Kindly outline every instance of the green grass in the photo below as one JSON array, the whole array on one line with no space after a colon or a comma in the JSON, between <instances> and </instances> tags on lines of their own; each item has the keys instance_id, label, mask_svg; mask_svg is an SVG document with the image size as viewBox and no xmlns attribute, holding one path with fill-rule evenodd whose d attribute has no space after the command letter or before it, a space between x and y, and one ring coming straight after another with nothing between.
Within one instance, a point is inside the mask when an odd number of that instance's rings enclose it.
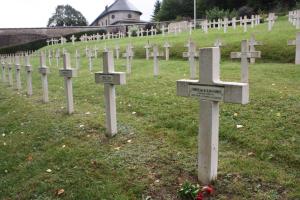
<instances>
[{"instance_id":1,"label":"green grass","mask_svg":"<svg viewBox=\"0 0 300 200\"><path fill-rule=\"evenodd\" d=\"M83 58L78 78L73 79L74 88L75 114L68 116L65 109L64 84L63 78L59 77L57 68L52 66L49 78L50 104L41 104L42 95L40 77L37 71L39 59L35 58L31 61L35 69L33 78L34 96L30 98L26 97L25 87L20 93L0 83L0 199L93 199L122 200L145 199L148 195L155 199L177 199L177 191L183 181L197 182L196 166L199 105L198 100L176 97L176 80L189 77L189 69L187 61L180 60L160 61L160 75L157 79L153 77L152 61L141 59L134 59L132 74L127 77L127 85L117 87L118 136L109 139L104 136L105 126L103 86L94 84L94 75L88 72L87 58ZM300 150L299 146L300 134L300 67L293 64L280 64L283 58L293 58L293 48L284 51L287 39L293 39L296 32L284 20L275 25L274 33L263 32L267 28L265 24L257 28L263 33L257 35L258 40L262 40L266 45L260 48L273 50L267 55L277 55L282 58L270 62L263 58L265 62L251 65L250 70L251 103L245 106L239 105L221 104L220 133L219 176L214 186L216 190L215 199L300 199ZM240 63L226 60L222 62L222 80L231 81L239 81ZM238 50L238 41L245 37L241 32L226 34L227 50L223 51L223 58L231 48ZM192 37L205 46L211 44L219 33L204 34L196 31ZM176 36L168 39L178 46L178 58L188 35ZM143 52L142 47L146 39L131 39L137 50L137 57L140 58ZM116 61L117 71L125 71L124 60ZM94 65L94 71L99 71L101 60L97 59ZM60 196L55 195L58 189L64 189L65 193ZM96 43L79 44L75 47L92 46ZM75 48L69 44L65 47L73 52ZM125 39L119 42L124 46L129 40ZM280 30L279 23L289 28ZM154 37L153 41L162 41L161 37ZM242 130L235 127L239 124L243 125ZM26 76L22 75L23 84ZM51 169L51 174L45 171ZM108 46L115 42L111 41Z\"/></svg>"}]
</instances>

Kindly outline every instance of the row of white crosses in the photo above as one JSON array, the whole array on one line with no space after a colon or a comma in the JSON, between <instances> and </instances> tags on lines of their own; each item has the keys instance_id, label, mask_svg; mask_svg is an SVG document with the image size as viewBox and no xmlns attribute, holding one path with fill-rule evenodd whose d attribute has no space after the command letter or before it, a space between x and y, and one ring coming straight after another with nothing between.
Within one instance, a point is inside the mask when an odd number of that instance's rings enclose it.
<instances>
[{"instance_id":1,"label":"row of white crosses","mask_svg":"<svg viewBox=\"0 0 300 200\"><path fill-rule=\"evenodd\" d=\"M252 24L251 25L251 28L253 28L258 25L260 24L261 17L258 15L252 15L250 19L249 20L247 16L244 16L244 18L240 17L240 18L238 21L235 17L230 20L227 18L215 20L211 21L205 20L203 20L201 24L202 30L206 33L208 33L208 29L211 28L217 28L219 31L222 27L224 29L224 33L227 33L229 24L232 24L232 28L235 30L237 27L237 23L240 23L240 26L244 28L244 32L247 32L248 23Z\"/></svg>"},{"instance_id":2,"label":"row of white crosses","mask_svg":"<svg viewBox=\"0 0 300 200\"><path fill-rule=\"evenodd\" d=\"M295 29L300 29L300 10L296 10L294 11L290 11L288 15L288 19L291 24L297 28Z\"/></svg>"}]
</instances>

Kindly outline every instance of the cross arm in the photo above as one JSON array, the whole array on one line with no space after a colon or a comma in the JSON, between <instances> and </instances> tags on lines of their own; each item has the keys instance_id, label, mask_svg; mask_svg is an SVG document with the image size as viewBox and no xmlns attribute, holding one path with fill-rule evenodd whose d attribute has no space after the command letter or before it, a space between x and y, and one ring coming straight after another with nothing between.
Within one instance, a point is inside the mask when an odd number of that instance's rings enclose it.
<instances>
[{"instance_id":1,"label":"cross arm","mask_svg":"<svg viewBox=\"0 0 300 200\"><path fill-rule=\"evenodd\" d=\"M97 73L95 73L95 82L98 84L102 83L103 84L121 85L125 85L126 83L126 73L122 72L107 73L99 72Z\"/></svg>"},{"instance_id":2,"label":"cross arm","mask_svg":"<svg viewBox=\"0 0 300 200\"><path fill-rule=\"evenodd\" d=\"M189 58L190 57L190 53L188 52L183 52L183 58ZM197 53L193 53L194 58L198 58L199 56Z\"/></svg>"},{"instance_id":3,"label":"cross arm","mask_svg":"<svg viewBox=\"0 0 300 200\"><path fill-rule=\"evenodd\" d=\"M222 82L222 81L217 82L213 85L201 84L196 80L178 80L177 83L177 94L178 96L187 97L195 97L199 98L203 100L207 100L220 102L222 101L228 103L244 104L248 104L249 102L249 85L245 83Z\"/></svg>"},{"instance_id":4,"label":"cross arm","mask_svg":"<svg viewBox=\"0 0 300 200\"><path fill-rule=\"evenodd\" d=\"M255 51L253 52L249 52L245 53L239 52L231 52L231 58L234 59L242 58L243 54L246 54L247 58L261 58L261 52L259 51Z\"/></svg>"}]
</instances>

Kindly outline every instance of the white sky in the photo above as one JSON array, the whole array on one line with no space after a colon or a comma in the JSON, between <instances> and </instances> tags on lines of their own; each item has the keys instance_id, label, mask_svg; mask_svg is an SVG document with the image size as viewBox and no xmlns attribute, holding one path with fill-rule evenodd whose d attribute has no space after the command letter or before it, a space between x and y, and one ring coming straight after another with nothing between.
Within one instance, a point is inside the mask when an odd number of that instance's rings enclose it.
<instances>
[{"instance_id":1,"label":"white sky","mask_svg":"<svg viewBox=\"0 0 300 200\"><path fill-rule=\"evenodd\" d=\"M56 5L69 4L74 8L82 13L87 19L89 23L93 22L104 10L106 5L112 4L115 0L1 0L0 15L0 28L8 28L31 27L46 27L48 20L52 15L55 11ZM153 12L155 0L128 0L138 9L143 13L141 20L149 21Z\"/></svg>"}]
</instances>

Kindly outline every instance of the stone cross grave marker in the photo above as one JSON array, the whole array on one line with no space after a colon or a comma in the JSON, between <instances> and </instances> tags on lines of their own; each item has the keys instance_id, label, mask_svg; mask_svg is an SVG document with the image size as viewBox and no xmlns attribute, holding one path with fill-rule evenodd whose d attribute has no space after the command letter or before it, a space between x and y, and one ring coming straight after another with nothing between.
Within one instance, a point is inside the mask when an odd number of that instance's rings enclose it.
<instances>
[{"instance_id":1,"label":"stone cross grave marker","mask_svg":"<svg viewBox=\"0 0 300 200\"><path fill-rule=\"evenodd\" d=\"M39 73L41 74L41 78L43 91L43 101L44 103L48 103L49 102L48 87L48 74L50 73L50 69L46 66L46 57L44 52L41 52L40 57L40 64Z\"/></svg>"},{"instance_id":2,"label":"stone cross grave marker","mask_svg":"<svg viewBox=\"0 0 300 200\"><path fill-rule=\"evenodd\" d=\"M77 38L74 36L76 35L72 35L71 40L73 45L75 45L75 42ZM97 32L97 34L98 34L98 33Z\"/></svg>"},{"instance_id":3,"label":"stone cross grave marker","mask_svg":"<svg viewBox=\"0 0 300 200\"><path fill-rule=\"evenodd\" d=\"M236 26L237 21L235 16L233 19L232 17L232 26L235 31L237 26L237 24Z\"/></svg>"},{"instance_id":4,"label":"stone cross grave marker","mask_svg":"<svg viewBox=\"0 0 300 200\"><path fill-rule=\"evenodd\" d=\"M197 48L195 43L190 40L186 46L187 48L188 46L188 52L184 52L183 54L183 58L188 58L189 62L190 70L190 77L191 79L195 79L196 77L196 66L195 59L200 56L197 53L196 48Z\"/></svg>"},{"instance_id":5,"label":"stone cross grave marker","mask_svg":"<svg viewBox=\"0 0 300 200\"><path fill-rule=\"evenodd\" d=\"M16 84L16 88L17 90L21 90L22 89L21 80L21 70L20 59L19 55L16 55L15 58L15 68Z\"/></svg>"},{"instance_id":6,"label":"stone cross grave marker","mask_svg":"<svg viewBox=\"0 0 300 200\"><path fill-rule=\"evenodd\" d=\"M224 33L227 33L228 25L229 21L228 18L224 18L223 25L224 25L223 29L224 27Z\"/></svg>"},{"instance_id":7,"label":"stone cross grave marker","mask_svg":"<svg viewBox=\"0 0 300 200\"><path fill-rule=\"evenodd\" d=\"M119 44L117 44L115 45L116 59L119 60L120 54L120 48Z\"/></svg>"},{"instance_id":8,"label":"stone cross grave marker","mask_svg":"<svg viewBox=\"0 0 300 200\"><path fill-rule=\"evenodd\" d=\"M25 55L25 69L27 81L27 94L28 96L32 96L33 92L32 85L32 73L33 69L31 64L30 63L30 57L29 55Z\"/></svg>"},{"instance_id":9,"label":"stone cross grave marker","mask_svg":"<svg viewBox=\"0 0 300 200\"><path fill-rule=\"evenodd\" d=\"M80 67L80 58L81 54L80 56L80 51L77 49L76 48L75 55L76 69L78 70Z\"/></svg>"},{"instance_id":10,"label":"stone cross grave marker","mask_svg":"<svg viewBox=\"0 0 300 200\"><path fill-rule=\"evenodd\" d=\"M243 24L244 26L244 32L247 32L248 24L248 20L247 16L244 16Z\"/></svg>"},{"instance_id":11,"label":"stone cross grave marker","mask_svg":"<svg viewBox=\"0 0 300 200\"><path fill-rule=\"evenodd\" d=\"M94 49L94 56L97 60L98 56L98 53L99 49L95 44Z\"/></svg>"},{"instance_id":12,"label":"stone cross grave marker","mask_svg":"<svg viewBox=\"0 0 300 200\"><path fill-rule=\"evenodd\" d=\"M12 67L12 57L10 56L8 56L7 61L8 76L8 82L10 87L13 87L13 82Z\"/></svg>"},{"instance_id":13,"label":"stone cross grave marker","mask_svg":"<svg viewBox=\"0 0 300 200\"><path fill-rule=\"evenodd\" d=\"M126 51L127 52L123 53L123 57L127 58L126 59L126 70L128 74L131 74L132 62L134 54L133 49L133 47L130 43L128 46L127 44Z\"/></svg>"},{"instance_id":14,"label":"stone cross grave marker","mask_svg":"<svg viewBox=\"0 0 300 200\"><path fill-rule=\"evenodd\" d=\"M154 29L152 25L150 32L151 30L151 35L153 38L154 34Z\"/></svg>"},{"instance_id":15,"label":"stone cross grave marker","mask_svg":"<svg viewBox=\"0 0 300 200\"><path fill-rule=\"evenodd\" d=\"M268 21L268 31L272 31L272 29L274 25L276 18L275 13L269 13L268 18L265 20Z\"/></svg>"},{"instance_id":16,"label":"stone cross grave marker","mask_svg":"<svg viewBox=\"0 0 300 200\"><path fill-rule=\"evenodd\" d=\"M48 59L49 65L51 68L52 64L52 51L50 50L48 50Z\"/></svg>"},{"instance_id":17,"label":"stone cross grave marker","mask_svg":"<svg viewBox=\"0 0 300 200\"><path fill-rule=\"evenodd\" d=\"M113 56L112 52L104 52L103 55L103 72L101 72L95 73L95 82L98 84L104 84L105 108L106 106L106 120L107 136L111 137L117 134L117 127L116 106L116 102L115 85L125 85L126 83L126 73L120 72L115 72L114 67L114 63Z\"/></svg>"},{"instance_id":18,"label":"stone cross grave marker","mask_svg":"<svg viewBox=\"0 0 300 200\"><path fill-rule=\"evenodd\" d=\"M255 46L259 46L263 45L263 43L259 41L256 41L254 35L252 35L250 40L249 41L250 52L254 52L256 51ZM253 64L255 63L256 59L254 58L250 58L250 63Z\"/></svg>"},{"instance_id":19,"label":"stone cross grave marker","mask_svg":"<svg viewBox=\"0 0 300 200\"><path fill-rule=\"evenodd\" d=\"M70 55L71 54L68 53L64 54L64 65L63 69L60 69L59 74L60 72L60 76L64 77L65 81L65 90L67 102L67 110L68 114L72 114L74 111L73 91L72 79L73 77L77 77L77 71L76 69L72 69L71 64Z\"/></svg>"},{"instance_id":20,"label":"stone cross grave marker","mask_svg":"<svg viewBox=\"0 0 300 200\"><path fill-rule=\"evenodd\" d=\"M170 51L171 45L167 42L165 42L163 47L165 48L165 60L168 61L169 61Z\"/></svg>"},{"instance_id":21,"label":"stone cross grave marker","mask_svg":"<svg viewBox=\"0 0 300 200\"><path fill-rule=\"evenodd\" d=\"M94 54L90 48L88 51L89 68L89 71L92 72L93 68L93 62Z\"/></svg>"},{"instance_id":22,"label":"stone cross grave marker","mask_svg":"<svg viewBox=\"0 0 300 200\"><path fill-rule=\"evenodd\" d=\"M149 60L150 54L150 50L151 46L149 40L148 41L144 48L145 48L146 54L146 60Z\"/></svg>"},{"instance_id":23,"label":"stone cross grave marker","mask_svg":"<svg viewBox=\"0 0 300 200\"><path fill-rule=\"evenodd\" d=\"M249 102L249 87L247 83L224 82L220 80L220 52L219 48L208 48L200 50L200 76L199 80L177 80L177 95L185 97L194 97L200 100L200 117L198 139L198 180L204 184L208 184L217 179L218 157L219 129L219 102L231 103L246 104Z\"/></svg>"},{"instance_id":24,"label":"stone cross grave marker","mask_svg":"<svg viewBox=\"0 0 300 200\"><path fill-rule=\"evenodd\" d=\"M251 58L260 58L261 56L261 52L257 51L251 52L249 50L249 45L247 40L243 40L241 44L241 52L232 52L231 54L231 58L234 59L241 59L241 69L242 67L241 74L241 82L246 83L250 82L249 81L249 64L248 59Z\"/></svg>"},{"instance_id":25,"label":"stone cross grave marker","mask_svg":"<svg viewBox=\"0 0 300 200\"><path fill-rule=\"evenodd\" d=\"M5 63L5 59L3 58L1 58L1 62L2 76L2 82L5 83L7 82L6 77Z\"/></svg>"},{"instance_id":26,"label":"stone cross grave marker","mask_svg":"<svg viewBox=\"0 0 300 200\"><path fill-rule=\"evenodd\" d=\"M154 70L154 75L156 78L159 74L159 57L164 57L164 54L160 52L159 53L159 49L158 45L153 45L153 51L150 55L150 57L153 57L154 65L153 64Z\"/></svg>"},{"instance_id":27,"label":"stone cross grave marker","mask_svg":"<svg viewBox=\"0 0 300 200\"><path fill-rule=\"evenodd\" d=\"M60 49L58 49L57 48L55 57L56 59L56 63L57 69L59 67L60 57Z\"/></svg>"},{"instance_id":28,"label":"stone cross grave marker","mask_svg":"<svg viewBox=\"0 0 300 200\"><path fill-rule=\"evenodd\" d=\"M297 40L289 41L288 40L288 45L291 46L296 46L295 60L295 64L298 65L300 64L300 31L298 34L297 32L296 39Z\"/></svg>"}]
</instances>

